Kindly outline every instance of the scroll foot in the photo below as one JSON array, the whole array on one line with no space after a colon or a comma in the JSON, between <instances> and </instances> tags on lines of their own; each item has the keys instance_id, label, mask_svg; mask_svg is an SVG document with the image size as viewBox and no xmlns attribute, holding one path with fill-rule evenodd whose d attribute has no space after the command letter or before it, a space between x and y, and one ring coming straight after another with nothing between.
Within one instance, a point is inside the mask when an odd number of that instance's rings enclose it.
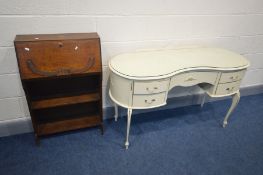
<instances>
[{"instance_id":1,"label":"scroll foot","mask_svg":"<svg viewBox=\"0 0 263 175\"><path fill-rule=\"evenodd\" d=\"M130 125L131 121L132 109L129 108L127 112L127 126L126 137L125 146L127 150L129 146L129 137Z\"/></svg>"},{"instance_id":2,"label":"scroll foot","mask_svg":"<svg viewBox=\"0 0 263 175\"><path fill-rule=\"evenodd\" d=\"M126 150L127 150L129 146L129 141L128 143L126 140L125 145Z\"/></svg>"},{"instance_id":3,"label":"scroll foot","mask_svg":"<svg viewBox=\"0 0 263 175\"><path fill-rule=\"evenodd\" d=\"M232 99L232 103L231 106L226 115L223 122L223 127L225 128L228 122L227 122L229 117L233 111L236 107L240 99L240 92L238 91L237 93L233 95Z\"/></svg>"},{"instance_id":4,"label":"scroll foot","mask_svg":"<svg viewBox=\"0 0 263 175\"><path fill-rule=\"evenodd\" d=\"M224 121L222 126L224 127L222 128L225 128L227 124L227 121Z\"/></svg>"}]
</instances>

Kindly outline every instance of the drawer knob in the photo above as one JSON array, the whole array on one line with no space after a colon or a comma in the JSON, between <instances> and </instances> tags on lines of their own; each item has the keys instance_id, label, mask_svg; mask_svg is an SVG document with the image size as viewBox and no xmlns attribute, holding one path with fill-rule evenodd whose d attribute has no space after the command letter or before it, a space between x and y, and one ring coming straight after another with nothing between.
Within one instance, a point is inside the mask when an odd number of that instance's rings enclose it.
<instances>
[{"instance_id":1,"label":"drawer knob","mask_svg":"<svg viewBox=\"0 0 263 175\"><path fill-rule=\"evenodd\" d=\"M145 100L145 103L150 104L151 104L157 100L153 99L151 100Z\"/></svg>"}]
</instances>

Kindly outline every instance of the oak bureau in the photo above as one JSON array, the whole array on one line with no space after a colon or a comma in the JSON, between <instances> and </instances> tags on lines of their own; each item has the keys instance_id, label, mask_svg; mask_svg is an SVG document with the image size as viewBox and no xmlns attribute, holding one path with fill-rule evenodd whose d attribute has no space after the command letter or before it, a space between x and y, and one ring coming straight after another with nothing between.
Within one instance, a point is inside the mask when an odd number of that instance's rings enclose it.
<instances>
[{"instance_id":1,"label":"oak bureau","mask_svg":"<svg viewBox=\"0 0 263 175\"><path fill-rule=\"evenodd\" d=\"M15 46L22 85L25 93L29 110L34 131L36 144L39 145L41 136L44 136L61 132L96 126L100 127L103 134L102 91L102 70L100 46L100 39L97 33L69 33L67 34L44 34L22 35L17 35L15 41Z\"/></svg>"},{"instance_id":2,"label":"oak bureau","mask_svg":"<svg viewBox=\"0 0 263 175\"><path fill-rule=\"evenodd\" d=\"M115 105L115 119L117 122L118 112L118 105L127 109L127 129L125 145L127 150L129 145L129 139L128 141L132 112L133 109L145 109L158 107L166 104L167 97L169 90L176 86L180 86L184 87L198 85L211 97L216 97L233 96L231 106L226 115L223 122L223 127L227 126L227 121L231 113L237 105L240 98L240 94L239 89L241 81L244 76L249 63L243 56L227 50L219 48L205 47L194 47L190 48L185 48L169 50L144 51L122 54L114 57L109 61L110 75L110 84L109 95ZM204 103L204 97L202 103Z\"/></svg>"}]
</instances>

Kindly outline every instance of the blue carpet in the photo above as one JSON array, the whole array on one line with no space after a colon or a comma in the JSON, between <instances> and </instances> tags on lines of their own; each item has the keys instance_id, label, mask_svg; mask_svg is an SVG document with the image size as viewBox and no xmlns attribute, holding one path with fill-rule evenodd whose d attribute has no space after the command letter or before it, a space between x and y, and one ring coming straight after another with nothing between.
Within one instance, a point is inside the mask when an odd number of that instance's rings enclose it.
<instances>
[{"instance_id":1,"label":"blue carpet","mask_svg":"<svg viewBox=\"0 0 263 175\"><path fill-rule=\"evenodd\" d=\"M130 147L127 151L123 148L126 125L126 118L123 117L117 122L110 120L105 121L105 135L101 136L98 128L87 129L53 136L42 139L40 148L35 146L32 133L0 138L0 174L3 175L71 175L92 175L117 174L124 175L128 174L137 175L143 174L158 175L166 174L177 175L263 175L263 94L251 96L242 97L238 106L230 118L228 126L224 129L221 126L223 118L230 104L230 99L210 103L206 103L202 109L198 106L192 106L180 108L134 115L132 119L132 124L130 138Z\"/></svg>"}]
</instances>

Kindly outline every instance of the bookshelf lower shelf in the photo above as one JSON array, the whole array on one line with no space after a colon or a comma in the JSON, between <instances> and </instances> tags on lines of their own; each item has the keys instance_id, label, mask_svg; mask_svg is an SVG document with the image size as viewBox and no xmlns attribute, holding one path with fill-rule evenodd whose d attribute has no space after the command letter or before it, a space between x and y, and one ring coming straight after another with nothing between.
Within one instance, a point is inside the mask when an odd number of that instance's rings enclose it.
<instances>
[{"instance_id":1,"label":"bookshelf lower shelf","mask_svg":"<svg viewBox=\"0 0 263 175\"><path fill-rule=\"evenodd\" d=\"M40 123L38 125L37 132L39 136L57 133L61 132L66 131L72 130L85 128L95 126L101 125L102 123L101 118L98 113L93 115L84 116L77 118L72 118L50 122L44 123L46 122Z\"/></svg>"},{"instance_id":2,"label":"bookshelf lower shelf","mask_svg":"<svg viewBox=\"0 0 263 175\"><path fill-rule=\"evenodd\" d=\"M74 104L91 102L100 100L100 94L98 93L87 93L89 94L84 94L72 96L59 97L47 99L38 100L32 101L32 109L41 109L53 107L57 107L66 105L70 105Z\"/></svg>"}]
</instances>

